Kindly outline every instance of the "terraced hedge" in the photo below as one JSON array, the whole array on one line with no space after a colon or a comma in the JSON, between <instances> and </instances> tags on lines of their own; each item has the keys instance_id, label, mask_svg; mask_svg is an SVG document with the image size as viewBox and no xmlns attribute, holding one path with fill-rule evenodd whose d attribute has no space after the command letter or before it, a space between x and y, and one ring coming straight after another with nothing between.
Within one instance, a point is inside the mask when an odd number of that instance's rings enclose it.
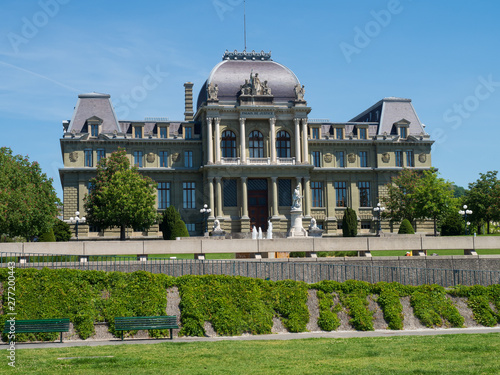
<instances>
[{"instance_id":1,"label":"terraced hedge","mask_svg":"<svg viewBox=\"0 0 500 375\"><path fill-rule=\"evenodd\" d=\"M326 281L310 285L290 280L276 282L252 278L215 275L173 277L141 271L130 273L93 271L37 269L15 269L15 310L17 319L33 319L69 317L80 337L86 339L94 334L94 322L108 322L110 332L114 334L114 317L164 315L166 310L168 288L177 286L181 297L180 307L182 328L179 334L190 336L205 336L205 322L209 321L218 335L239 335L243 333L261 334L270 333L273 325L273 318L278 317L289 332L304 332L310 318L307 305L309 288L315 290L319 301L319 327L327 331L336 330L341 325L337 314L343 310L351 317L349 323L356 329L362 331L373 330L373 312L367 307L370 298L380 306L389 329L403 329L401 297L409 297L416 316L428 327L450 326L462 327L464 320L447 295L466 298L477 322L485 326L493 326L500 323L500 285L466 287L460 286L448 290L436 285L406 286L396 283L383 283L371 284L359 281L349 281L342 283ZM1 324L5 323L8 303L7 287L8 274L6 269L0 269L0 277L3 287ZM45 334L19 334L15 340L53 340L57 338L57 333ZM150 331L152 337L164 337L168 332Z\"/></svg>"}]
</instances>

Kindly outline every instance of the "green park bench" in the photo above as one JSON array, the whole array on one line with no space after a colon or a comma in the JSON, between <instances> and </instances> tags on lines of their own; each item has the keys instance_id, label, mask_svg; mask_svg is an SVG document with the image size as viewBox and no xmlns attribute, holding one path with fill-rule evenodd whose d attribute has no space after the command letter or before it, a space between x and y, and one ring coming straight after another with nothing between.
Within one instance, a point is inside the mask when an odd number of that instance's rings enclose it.
<instances>
[{"instance_id":1,"label":"green park bench","mask_svg":"<svg viewBox=\"0 0 500 375\"><path fill-rule=\"evenodd\" d=\"M123 331L133 330L170 329L170 339L173 339L173 329L178 329L177 320L177 316L154 316L150 317L115 317L115 331L121 331L121 338L123 341Z\"/></svg>"},{"instance_id":2,"label":"green park bench","mask_svg":"<svg viewBox=\"0 0 500 375\"><path fill-rule=\"evenodd\" d=\"M28 320L15 320L14 325L11 330L11 322L6 320L3 332L4 334L13 333L36 333L40 332L44 333L53 332L60 332L60 341L62 344L62 334L69 331L70 322L69 318L61 318L57 319L50 319Z\"/></svg>"}]
</instances>

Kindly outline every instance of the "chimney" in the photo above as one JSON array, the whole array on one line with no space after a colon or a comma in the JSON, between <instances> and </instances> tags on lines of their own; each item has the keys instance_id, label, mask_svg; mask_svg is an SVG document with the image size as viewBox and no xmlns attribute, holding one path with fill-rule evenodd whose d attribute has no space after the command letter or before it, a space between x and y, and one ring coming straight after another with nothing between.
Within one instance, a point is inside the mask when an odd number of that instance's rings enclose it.
<instances>
[{"instance_id":1,"label":"chimney","mask_svg":"<svg viewBox=\"0 0 500 375\"><path fill-rule=\"evenodd\" d=\"M185 89L185 121L192 121L193 119L194 114L193 109L193 93L192 89L194 84L190 82L186 82L184 85Z\"/></svg>"}]
</instances>

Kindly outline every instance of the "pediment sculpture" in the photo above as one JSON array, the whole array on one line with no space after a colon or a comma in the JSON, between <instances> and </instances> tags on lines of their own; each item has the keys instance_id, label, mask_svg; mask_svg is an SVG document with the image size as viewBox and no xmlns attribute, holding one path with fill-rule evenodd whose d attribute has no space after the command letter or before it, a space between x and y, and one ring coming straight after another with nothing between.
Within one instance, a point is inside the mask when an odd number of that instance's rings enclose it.
<instances>
[{"instance_id":1,"label":"pediment sculpture","mask_svg":"<svg viewBox=\"0 0 500 375\"><path fill-rule=\"evenodd\" d=\"M253 96L258 95L271 96L271 89L268 84L268 81L266 80L262 82L261 81L258 73L253 74L253 70L250 75L250 79L245 79L245 83L240 86L241 95L251 95Z\"/></svg>"}]
</instances>

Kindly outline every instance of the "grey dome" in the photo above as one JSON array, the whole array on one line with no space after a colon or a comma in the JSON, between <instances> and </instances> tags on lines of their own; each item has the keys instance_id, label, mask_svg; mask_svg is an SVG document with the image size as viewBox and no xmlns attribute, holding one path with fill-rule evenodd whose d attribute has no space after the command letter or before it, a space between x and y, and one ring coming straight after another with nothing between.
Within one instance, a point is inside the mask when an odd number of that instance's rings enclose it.
<instances>
[{"instance_id":1,"label":"grey dome","mask_svg":"<svg viewBox=\"0 0 500 375\"><path fill-rule=\"evenodd\" d=\"M261 82L267 81L274 97L274 102L287 102L295 100L295 96L294 87L300 83L295 74L288 68L280 64L269 59L264 61L254 60L232 60L226 59L214 67L199 93L197 104L198 109L207 99L207 86L211 83L218 85L218 98L221 102L226 101L236 102L240 88L246 81L250 79L250 73L258 74Z\"/></svg>"}]
</instances>

